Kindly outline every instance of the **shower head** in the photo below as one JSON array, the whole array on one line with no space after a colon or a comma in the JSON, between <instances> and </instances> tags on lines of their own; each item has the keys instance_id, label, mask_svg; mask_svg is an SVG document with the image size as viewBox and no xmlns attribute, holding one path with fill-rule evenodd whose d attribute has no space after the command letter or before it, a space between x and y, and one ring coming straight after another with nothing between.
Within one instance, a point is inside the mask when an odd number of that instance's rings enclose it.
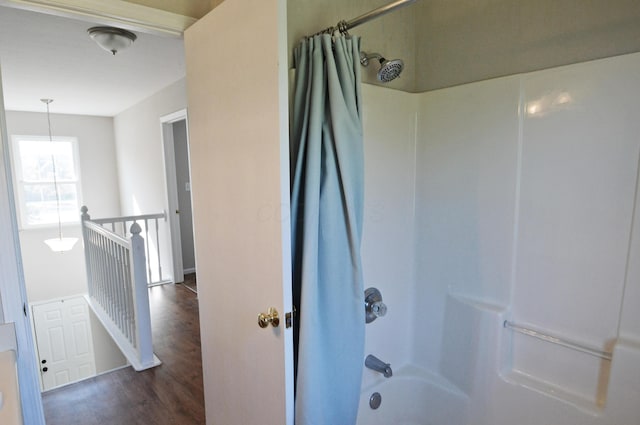
<instances>
[{"instance_id":1,"label":"shower head","mask_svg":"<svg viewBox=\"0 0 640 425\"><path fill-rule=\"evenodd\" d=\"M399 76L403 69L404 65L403 61L400 59L386 60L383 58L380 59L381 66L377 74L378 80L382 82L387 82L391 81Z\"/></svg>"},{"instance_id":2,"label":"shower head","mask_svg":"<svg viewBox=\"0 0 640 425\"><path fill-rule=\"evenodd\" d=\"M377 79L382 82L390 82L399 76L403 69L404 65L403 61L399 59L388 60L376 53L368 54L362 51L360 61L363 66L368 66L369 60L373 58L378 59L380 66L377 75Z\"/></svg>"}]
</instances>

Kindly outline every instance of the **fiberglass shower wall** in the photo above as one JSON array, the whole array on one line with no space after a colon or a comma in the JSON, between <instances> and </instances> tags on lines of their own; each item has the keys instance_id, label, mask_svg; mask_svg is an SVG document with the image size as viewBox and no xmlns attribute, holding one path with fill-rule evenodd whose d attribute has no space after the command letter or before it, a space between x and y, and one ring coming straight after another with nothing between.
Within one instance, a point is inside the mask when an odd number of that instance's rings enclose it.
<instances>
[{"instance_id":1,"label":"fiberglass shower wall","mask_svg":"<svg viewBox=\"0 0 640 425\"><path fill-rule=\"evenodd\" d=\"M640 232L632 233L633 215L639 208L637 204L640 119L640 53L464 85L420 94L402 93L383 88L364 86L365 114L366 203L363 251L366 286L379 286L390 310L387 316L367 325L367 351L398 367L413 364L440 378L470 397L470 407L485 410L487 423L509 423L502 403L480 403L490 389L517 406L548 410L550 415L564 413L579 423L610 423L596 416L617 403L611 396L624 387L609 377L613 365L620 371L637 369L640 353L636 352L608 361L502 329L502 321L507 319L607 351L638 344L640 337L640 257L637 252ZM380 377L365 371L365 384Z\"/></svg>"},{"instance_id":2,"label":"fiberglass shower wall","mask_svg":"<svg viewBox=\"0 0 640 425\"><path fill-rule=\"evenodd\" d=\"M365 289L372 286L379 289L388 308L387 314L366 325L365 354L373 354L392 366L395 374L400 366L411 363L412 329L412 303L414 287L414 225L415 159L415 127L418 96L386 88L363 84L363 119L365 162L365 202L363 226L362 257ZM378 373L366 368L363 372L363 388L377 380L385 379Z\"/></svg>"}]
</instances>

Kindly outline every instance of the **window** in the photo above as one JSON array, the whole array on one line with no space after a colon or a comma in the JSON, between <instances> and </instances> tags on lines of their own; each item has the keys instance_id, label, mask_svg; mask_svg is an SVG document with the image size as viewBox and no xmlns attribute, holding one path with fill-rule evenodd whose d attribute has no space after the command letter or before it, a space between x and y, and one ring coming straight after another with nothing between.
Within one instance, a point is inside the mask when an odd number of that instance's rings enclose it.
<instances>
[{"instance_id":1,"label":"window","mask_svg":"<svg viewBox=\"0 0 640 425\"><path fill-rule=\"evenodd\" d=\"M53 175L55 170L60 202L60 217L62 223L79 222L80 194L80 184L77 148L77 139L69 137L54 137L52 142L46 137L30 136L12 136L14 168L15 172L17 203L20 214L21 228L43 227L58 223L58 216L55 185Z\"/></svg>"}]
</instances>

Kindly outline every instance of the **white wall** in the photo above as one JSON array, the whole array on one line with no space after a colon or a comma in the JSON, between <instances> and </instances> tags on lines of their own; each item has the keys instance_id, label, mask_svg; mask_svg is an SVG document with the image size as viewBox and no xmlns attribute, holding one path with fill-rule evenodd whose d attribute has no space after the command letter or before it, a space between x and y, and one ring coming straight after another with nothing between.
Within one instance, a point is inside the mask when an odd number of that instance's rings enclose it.
<instances>
[{"instance_id":1,"label":"white wall","mask_svg":"<svg viewBox=\"0 0 640 425\"><path fill-rule=\"evenodd\" d=\"M629 245L634 208L640 150L640 122L632 112L640 107L640 55L635 54L529 74L522 77L522 103L523 113L521 143L522 160L519 172L519 210L512 306L514 320L605 350L612 350L618 336L628 265L637 266L640 259L629 256ZM598 359L564 350L556 354L549 345L526 338L515 338L514 343L514 368L560 386L587 399L600 399L599 384L604 372ZM541 355L555 361L540 362Z\"/></svg>"},{"instance_id":2,"label":"white wall","mask_svg":"<svg viewBox=\"0 0 640 425\"><path fill-rule=\"evenodd\" d=\"M166 190L160 117L173 112L186 108L186 91L185 80L182 79L114 117L114 126L119 176L121 207L123 215L129 215L161 211L166 205Z\"/></svg>"},{"instance_id":3,"label":"white wall","mask_svg":"<svg viewBox=\"0 0 640 425\"><path fill-rule=\"evenodd\" d=\"M622 314L620 318L619 329L620 338L632 341L640 341L640 262L636 261L630 261L628 267L626 278L626 283L623 301ZM629 255L629 259L636 259L640 258L640 184L638 184L636 190L636 201ZM638 181L640 181L640 166L639 171Z\"/></svg>"},{"instance_id":4,"label":"white wall","mask_svg":"<svg viewBox=\"0 0 640 425\"><path fill-rule=\"evenodd\" d=\"M79 155L82 190L82 204L88 205L90 214L94 217L117 216L120 212L114 142L113 123L112 118L86 116L51 114L52 135L77 137L79 146ZM52 252L42 241L57 234L57 228L19 230L27 291L30 302L39 301L86 292L86 275L82 243L77 243L71 251L63 254ZM8 134L46 136L48 135L46 114L42 113L7 111L7 120ZM62 230L65 236L81 237L79 224L65 225Z\"/></svg>"},{"instance_id":5,"label":"white wall","mask_svg":"<svg viewBox=\"0 0 640 425\"><path fill-rule=\"evenodd\" d=\"M415 127L418 96L366 84L363 88L364 109L363 118L365 157L365 199L362 250L362 257L364 273L364 288L375 287L379 289L388 308L387 315L366 325L366 335L365 354L372 354L389 363L395 368L409 362L412 336L411 315L412 309L414 273L414 230ZM380 374L365 368L363 375L363 386L382 378Z\"/></svg>"},{"instance_id":6,"label":"white wall","mask_svg":"<svg viewBox=\"0 0 640 425\"><path fill-rule=\"evenodd\" d=\"M53 136L70 136L78 138L82 200L82 204L88 205L90 214L94 217L110 217L120 215L119 197L113 127L113 118L104 117L52 114L51 119ZM20 240L28 299L30 303L86 293L86 272L80 224L64 225L63 230L64 236L74 236L80 239L71 251L63 253L54 253L43 243L44 239L57 235L57 228L35 229L20 229ZM127 362L92 313L92 333L96 356L96 369L98 373L124 365ZM48 136L47 119L46 114L42 113L7 111L8 134L44 136Z\"/></svg>"},{"instance_id":7,"label":"white wall","mask_svg":"<svg viewBox=\"0 0 640 425\"><path fill-rule=\"evenodd\" d=\"M524 408L531 413L546 411L551 421L563 414L567 423L626 423L619 419L638 412L629 394L638 394L638 387L627 377L640 367L640 272L638 217L638 180L640 153L640 123L635 116L640 96L640 55L635 54L476 83L420 94L416 178L416 290L414 294L414 363L444 378L478 402L475 408L492 410L495 416L486 423L512 423L515 412ZM612 363L500 329L504 318L616 354ZM517 383L536 389L537 394L499 379L500 373ZM490 347L477 339L488 333L499 346ZM506 402L494 405L487 388L496 388L493 394ZM478 379L487 384L478 389Z\"/></svg>"},{"instance_id":8,"label":"white wall","mask_svg":"<svg viewBox=\"0 0 640 425\"><path fill-rule=\"evenodd\" d=\"M635 115L640 106L640 53L491 80L415 95L365 85L366 218L363 257L367 282L381 288L390 314L367 326L367 350L396 366L412 363L468 397L458 408L468 409L476 424L510 424L523 411L533 418L529 423L553 422L562 416L567 424L626 424L640 413L632 398L640 393L636 379L640 364L640 203L639 190L640 122ZM614 353L613 363L502 329L501 324L507 319ZM413 236L415 252L405 251ZM365 375L365 385L376 378ZM415 201L415 220L410 205ZM415 279L415 287L405 281Z\"/></svg>"},{"instance_id":9,"label":"white wall","mask_svg":"<svg viewBox=\"0 0 640 425\"><path fill-rule=\"evenodd\" d=\"M96 373L99 374L119 368L128 364L127 360L99 320L91 308L88 308L91 326L91 333L93 342L95 366L96 366Z\"/></svg>"},{"instance_id":10,"label":"white wall","mask_svg":"<svg viewBox=\"0 0 640 425\"><path fill-rule=\"evenodd\" d=\"M416 203L416 298L420 303L419 321L425 325L415 328L416 362L429 370L438 371L443 340L447 339L445 318L446 294L450 291L464 294L482 301L506 306L509 302L517 157L519 84L517 78L507 78L421 94L418 124Z\"/></svg>"},{"instance_id":11,"label":"white wall","mask_svg":"<svg viewBox=\"0 0 640 425\"><path fill-rule=\"evenodd\" d=\"M164 211L167 207L166 182L160 117L186 108L186 91L185 80L182 79L114 117L114 122L120 195L120 203L123 215L151 214ZM161 222L160 241L163 275L173 275L172 270L168 223ZM157 241L152 241L152 245L156 246ZM150 252L156 251L154 246Z\"/></svg>"}]
</instances>

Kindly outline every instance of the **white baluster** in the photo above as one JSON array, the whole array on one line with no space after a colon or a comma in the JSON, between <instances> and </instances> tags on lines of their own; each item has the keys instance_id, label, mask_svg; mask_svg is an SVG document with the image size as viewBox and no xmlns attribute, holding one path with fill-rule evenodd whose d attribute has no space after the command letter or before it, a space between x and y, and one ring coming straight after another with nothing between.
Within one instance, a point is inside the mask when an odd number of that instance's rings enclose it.
<instances>
[{"instance_id":1,"label":"white baluster","mask_svg":"<svg viewBox=\"0 0 640 425\"><path fill-rule=\"evenodd\" d=\"M158 278L158 282L162 282L163 280L161 262L160 248L159 227L158 218L155 218L156 243L157 249L158 272L159 276Z\"/></svg>"}]
</instances>

